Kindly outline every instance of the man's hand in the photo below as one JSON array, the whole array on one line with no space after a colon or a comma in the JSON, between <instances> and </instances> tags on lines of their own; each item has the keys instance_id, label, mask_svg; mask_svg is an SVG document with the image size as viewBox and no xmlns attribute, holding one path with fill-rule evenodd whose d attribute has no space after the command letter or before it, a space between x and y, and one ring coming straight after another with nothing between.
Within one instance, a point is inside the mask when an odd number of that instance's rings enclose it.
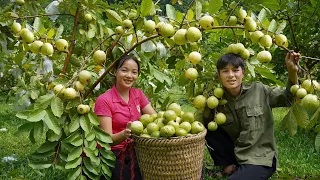
<instances>
[{"instance_id":1,"label":"man's hand","mask_svg":"<svg viewBox=\"0 0 320 180\"><path fill-rule=\"evenodd\" d=\"M287 69L288 69L288 77L289 81L294 84L298 84L298 75L297 73L299 69L299 65L298 64L301 57L300 53L295 53L295 52L291 50L291 51L287 53L285 60Z\"/></svg>"},{"instance_id":2,"label":"man's hand","mask_svg":"<svg viewBox=\"0 0 320 180\"><path fill-rule=\"evenodd\" d=\"M297 73L299 69L298 64L301 57L300 53L297 53L292 50L289 52L288 52L285 59L286 65L287 68L290 73Z\"/></svg>"}]
</instances>

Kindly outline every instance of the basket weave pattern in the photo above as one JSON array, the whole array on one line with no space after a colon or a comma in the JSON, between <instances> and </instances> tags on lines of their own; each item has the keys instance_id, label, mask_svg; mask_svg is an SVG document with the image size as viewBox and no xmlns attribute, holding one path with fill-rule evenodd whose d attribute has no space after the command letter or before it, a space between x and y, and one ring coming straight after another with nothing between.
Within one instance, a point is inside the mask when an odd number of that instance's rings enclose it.
<instances>
[{"instance_id":1,"label":"basket weave pattern","mask_svg":"<svg viewBox=\"0 0 320 180\"><path fill-rule=\"evenodd\" d=\"M136 136L133 136L135 149L137 157L139 164L140 170L144 180L174 180L178 179L191 180L200 180L202 172L203 160L205 141L206 130L196 135L186 137L160 138L148 138Z\"/></svg>"}]
</instances>

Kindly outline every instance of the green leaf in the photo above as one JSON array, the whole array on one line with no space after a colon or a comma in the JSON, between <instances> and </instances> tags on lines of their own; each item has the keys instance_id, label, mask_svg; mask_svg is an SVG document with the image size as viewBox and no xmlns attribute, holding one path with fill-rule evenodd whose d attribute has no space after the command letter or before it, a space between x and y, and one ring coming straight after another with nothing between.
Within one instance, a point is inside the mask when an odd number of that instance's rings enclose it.
<instances>
[{"instance_id":1,"label":"green leaf","mask_svg":"<svg viewBox=\"0 0 320 180\"><path fill-rule=\"evenodd\" d=\"M51 109L54 115L60 118L64 111L64 106L62 100L58 97L57 96L53 98L51 102Z\"/></svg>"},{"instance_id":2,"label":"green leaf","mask_svg":"<svg viewBox=\"0 0 320 180\"><path fill-rule=\"evenodd\" d=\"M108 150L111 150L110 144L108 143L103 142L99 140L97 140L97 143L104 148Z\"/></svg>"},{"instance_id":3,"label":"green leaf","mask_svg":"<svg viewBox=\"0 0 320 180\"><path fill-rule=\"evenodd\" d=\"M25 110L27 111L23 111L16 114L16 118L17 117L21 119L27 119L28 117L32 112L32 110Z\"/></svg>"},{"instance_id":4,"label":"green leaf","mask_svg":"<svg viewBox=\"0 0 320 180\"><path fill-rule=\"evenodd\" d=\"M47 114L45 110L41 109L35 109L35 110L31 112L27 119L28 121L33 122L37 122L43 119L45 116Z\"/></svg>"},{"instance_id":5,"label":"green leaf","mask_svg":"<svg viewBox=\"0 0 320 180\"><path fill-rule=\"evenodd\" d=\"M316 133L320 133L320 125L317 125L314 130Z\"/></svg>"},{"instance_id":6,"label":"green leaf","mask_svg":"<svg viewBox=\"0 0 320 180\"><path fill-rule=\"evenodd\" d=\"M281 126L282 130L287 129L288 129L289 134L292 136L296 134L297 132L297 121L293 112L292 113L292 108L291 108L287 115L284 117L281 123Z\"/></svg>"},{"instance_id":7,"label":"green leaf","mask_svg":"<svg viewBox=\"0 0 320 180\"><path fill-rule=\"evenodd\" d=\"M81 178L78 180L87 180L86 176L82 175L78 176Z\"/></svg>"},{"instance_id":8,"label":"green leaf","mask_svg":"<svg viewBox=\"0 0 320 180\"><path fill-rule=\"evenodd\" d=\"M54 36L55 32L55 30L54 29L50 29L47 35L47 38L52 38Z\"/></svg>"},{"instance_id":9,"label":"green leaf","mask_svg":"<svg viewBox=\"0 0 320 180\"><path fill-rule=\"evenodd\" d=\"M99 179L99 176L95 175L92 173L85 167L86 168L83 168L84 173L88 176L86 177L90 177L89 178L94 180L95 179Z\"/></svg>"},{"instance_id":10,"label":"green leaf","mask_svg":"<svg viewBox=\"0 0 320 180\"><path fill-rule=\"evenodd\" d=\"M315 139L315 149L318 151L320 151L320 133L318 133Z\"/></svg>"},{"instance_id":11,"label":"green leaf","mask_svg":"<svg viewBox=\"0 0 320 180\"><path fill-rule=\"evenodd\" d=\"M34 20L33 27L35 31L39 31L42 26L41 19L38 17L37 16Z\"/></svg>"},{"instance_id":12,"label":"green leaf","mask_svg":"<svg viewBox=\"0 0 320 180\"><path fill-rule=\"evenodd\" d=\"M92 166L92 165L89 158L85 158L83 162L84 162L84 164L87 169L88 170L94 174L97 175L99 175L99 172L97 168Z\"/></svg>"},{"instance_id":13,"label":"green leaf","mask_svg":"<svg viewBox=\"0 0 320 180\"><path fill-rule=\"evenodd\" d=\"M87 35L87 37L90 39L96 36L95 35L96 31L93 29L89 29Z\"/></svg>"},{"instance_id":14,"label":"green leaf","mask_svg":"<svg viewBox=\"0 0 320 180\"><path fill-rule=\"evenodd\" d=\"M35 108L38 108L45 109L50 105L52 98L56 95L52 94L47 94L42 96L41 96L36 100L35 104Z\"/></svg>"},{"instance_id":15,"label":"green leaf","mask_svg":"<svg viewBox=\"0 0 320 180\"><path fill-rule=\"evenodd\" d=\"M34 133L34 129L32 129L29 134L29 140L33 143L35 143Z\"/></svg>"},{"instance_id":16,"label":"green leaf","mask_svg":"<svg viewBox=\"0 0 320 180\"><path fill-rule=\"evenodd\" d=\"M43 153L54 150L55 147L57 146L58 142L50 142L48 141L44 143L37 149L37 153Z\"/></svg>"},{"instance_id":17,"label":"green leaf","mask_svg":"<svg viewBox=\"0 0 320 180\"><path fill-rule=\"evenodd\" d=\"M112 175L112 173L110 169L106 164L102 164L102 168L101 166L103 174L107 175L110 179Z\"/></svg>"},{"instance_id":18,"label":"green leaf","mask_svg":"<svg viewBox=\"0 0 320 180\"><path fill-rule=\"evenodd\" d=\"M87 141L91 141L94 140L95 136L94 132L92 129L91 131L87 133L86 131L85 136L85 137Z\"/></svg>"},{"instance_id":19,"label":"green leaf","mask_svg":"<svg viewBox=\"0 0 320 180\"><path fill-rule=\"evenodd\" d=\"M166 99L162 102L161 107L162 110L165 110L167 106L170 101L170 96L168 95Z\"/></svg>"},{"instance_id":20,"label":"green leaf","mask_svg":"<svg viewBox=\"0 0 320 180\"><path fill-rule=\"evenodd\" d=\"M183 72L182 75L181 73L179 78L178 85L180 86L184 86L188 84L189 82L189 80L185 78L185 76Z\"/></svg>"},{"instance_id":21,"label":"green leaf","mask_svg":"<svg viewBox=\"0 0 320 180\"><path fill-rule=\"evenodd\" d=\"M71 169L75 168L80 165L82 161L82 157L81 156L76 159L72 161L66 163L65 168L66 169Z\"/></svg>"},{"instance_id":22,"label":"green leaf","mask_svg":"<svg viewBox=\"0 0 320 180\"><path fill-rule=\"evenodd\" d=\"M292 110L296 120L297 120L297 123L300 127L305 128L307 127L309 123L309 119L307 111L301 106L297 104L296 104L292 106Z\"/></svg>"},{"instance_id":23,"label":"green leaf","mask_svg":"<svg viewBox=\"0 0 320 180\"><path fill-rule=\"evenodd\" d=\"M275 11L281 9L279 8L283 6L280 6L280 5L278 0L264 0L263 3L264 6L270 9L275 10Z\"/></svg>"},{"instance_id":24,"label":"green leaf","mask_svg":"<svg viewBox=\"0 0 320 180\"><path fill-rule=\"evenodd\" d=\"M90 120L87 118L85 117L87 116L81 115L79 119L80 125L82 129L86 132L89 132L90 131L92 127L91 128Z\"/></svg>"},{"instance_id":25,"label":"green leaf","mask_svg":"<svg viewBox=\"0 0 320 180\"><path fill-rule=\"evenodd\" d=\"M59 141L59 140L61 137L62 133L58 134L57 134L53 131L49 129L47 132L47 138L50 142Z\"/></svg>"},{"instance_id":26,"label":"green leaf","mask_svg":"<svg viewBox=\"0 0 320 180\"><path fill-rule=\"evenodd\" d=\"M286 25L287 22L285 20L281 22L278 27L276 31L276 33L283 33L281 32L285 29Z\"/></svg>"},{"instance_id":27,"label":"green leaf","mask_svg":"<svg viewBox=\"0 0 320 180\"><path fill-rule=\"evenodd\" d=\"M102 162L109 166L110 167L114 168L115 166L115 161L114 161L107 159L106 158L102 156L101 158Z\"/></svg>"},{"instance_id":28,"label":"green leaf","mask_svg":"<svg viewBox=\"0 0 320 180\"><path fill-rule=\"evenodd\" d=\"M120 16L115 11L108 9L107 11L106 9L106 14L109 20L114 23L120 25L122 24L122 20Z\"/></svg>"},{"instance_id":29,"label":"green leaf","mask_svg":"<svg viewBox=\"0 0 320 180\"><path fill-rule=\"evenodd\" d=\"M49 161L40 161L38 162L33 162L29 163L29 166L33 168L34 169L44 169L48 168L52 166L52 163Z\"/></svg>"},{"instance_id":30,"label":"green leaf","mask_svg":"<svg viewBox=\"0 0 320 180\"><path fill-rule=\"evenodd\" d=\"M97 149L97 142L95 141L88 141L88 142L85 146L89 148L94 151Z\"/></svg>"},{"instance_id":31,"label":"green leaf","mask_svg":"<svg viewBox=\"0 0 320 180\"><path fill-rule=\"evenodd\" d=\"M44 121L48 128L52 130L55 134L60 135L61 131L61 128L58 122L58 119L48 110L47 109L46 115L44 119Z\"/></svg>"},{"instance_id":32,"label":"green leaf","mask_svg":"<svg viewBox=\"0 0 320 180\"><path fill-rule=\"evenodd\" d=\"M76 137L73 141L72 139L71 144L75 146L79 146L83 145L83 140L81 136Z\"/></svg>"},{"instance_id":33,"label":"green leaf","mask_svg":"<svg viewBox=\"0 0 320 180\"><path fill-rule=\"evenodd\" d=\"M273 81L279 85L282 86L284 86L284 83L282 81L278 80L278 78L270 72L272 71L270 70L269 69L256 66L255 67L256 72L257 72L266 78Z\"/></svg>"},{"instance_id":34,"label":"green leaf","mask_svg":"<svg viewBox=\"0 0 320 180\"><path fill-rule=\"evenodd\" d=\"M98 159L92 150L90 148L86 147L82 150L85 152L86 156L90 158L91 162L94 166L98 166L100 162L99 157Z\"/></svg>"},{"instance_id":35,"label":"green leaf","mask_svg":"<svg viewBox=\"0 0 320 180\"><path fill-rule=\"evenodd\" d=\"M80 156L82 153L82 147L80 146L81 147L76 147L73 149L72 150L68 155L67 160L68 162L76 159L76 158L80 157Z\"/></svg>"},{"instance_id":36,"label":"green leaf","mask_svg":"<svg viewBox=\"0 0 320 180\"><path fill-rule=\"evenodd\" d=\"M34 92L36 91L31 91L30 97L34 100L38 98L38 93Z\"/></svg>"},{"instance_id":37,"label":"green leaf","mask_svg":"<svg viewBox=\"0 0 320 180\"><path fill-rule=\"evenodd\" d=\"M267 11L263 8L264 9L261 9L260 13L259 11L258 20L261 22L263 22L264 18L265 19L267 15Z\"/></svg>"},{"instance_id":38,"label":"green leaf","mask_svg":"<svg viewBox=\"0 0 320 180\"><path fill-rule=\"evenodd\" d=\"M99 151L103 157L109 160L114 161L116 160L116 156L114 154L111 150L107 150L102 148L100 149L99 150Z\"/></svg>"},{"instance_id":39,"label":"green leaf","mask_svg":"<svg viewBox=\"0 0 320 180\"><path fill-rule=\"evenodd\" d=\"M166 11L167 17L173 20L177 19L176 18L176 11L174 7L170 4L166 4Z\"/></svg>"},{"instance_id":40,"label":"green leaf","mask_svg":"<svg viewBox=\"0 0 320 180\"><path fill-rule=\"evenodd\" d=\"M318 0L310 0L311 2L312 7L317 7L319 2Z\"/></svg>"},{"instance_id":41,"label":"green leaf","mask_svg":"<svg viewBox=\"0 0 320 180\"><path fill-rule=\"evenodd\" d=\"M277 28L277 22L273 19L270 23L268 29L268 31L273 32L275 32Z\"/></svg>"},{"instance_id":42,"label":"green leaf","mask_svg":"<svg viewBox=\"0 0 320 180\"><path fill-rule=\"evenodd\" d=\"M144 17L150 14L150 10L151 10L153 4L152 0L142 0L140 9L142 17Z\"/></svg>"},{"instance_id":43,"label":"green leaf","mask_svg":"<svg viewBox=\"0 0 320 180\"><path fill-rule=\"evenodd\" d=\"M209 10L208 10L210 14L214 14L217 13L222 6L223 4L223 0L210 0L209 5Z\"/></svg>"},{"instance_id":44,"label":"green leaf","mask_svg":"<svg viewBox=\"0 0 320 180\"><path fill-rule=\"evenodd\" d=\"M89 118L90 123L91 123L96 126L97 126L101 123L100 122L98 118L95 113L94 113L91 111L85 115L88 119Z\"/></svg>"},{"instance_id":45,"label":"green leaf","mask_svg":"<svg viewBox=\"0 0 320 180\"><path fill-rule=\"evenodd\" d=\"M38 142L42 136L43 130L43 122L41 121L39 121L35 123L34 126L34 133L33 131L34 137L36 142Z\"/></svg>"},{"instance_id":46,"label":"green leaf","mask_svg":"<svg viewBox=\"0 0 320 180\"><path fill-rule=\"evenodd\" d=\"M49 152L42 153L38 153L36 152L32 154L32 158L36 158L41 159L50 157L56 153L53 151L47 151Z\"/></svg>"},{"instance_id":47,"label":"green leaf","mask_svg":"<svg viewBox=\"0 0 320 180\"><path fill-rule=\"evenodd\" d=\"M246 63L246 64L249 71L252 76L252 77L256 77L254 69L254 65L253 67L247 60Z\"/></svg>"},{"instance_id":48,"label":"green leaf","mask_svg":"<svg viewBox=\"0 0 320 180\"><path fill-rule=\"evenodd\" d=\"M80 166L75 169L71 171L70 172L68 175L67 180L76 180L78 176L79 177L81 173L81 167Z\"/></svg>"},{"instance_id":49,"label":"green leaf","mask_svg":"<svg viewBox=\"0 0 320 180\"><path fill-rule=\"evenodd\" d=\"M201 2L197 0L196 3L195 11L196 15L196 19L200 19L200 17L202 10L202 3Z\"/></svg>"},{"instance_id":50,"label":"green leaf","mask_svg":"<svg viewBox=\"0 0 320 180\"><path fill-rule=\"evenodd\" d=\"M64 78L59 78L55 79L52 83L55 85L62 84L67 84L68 83L68 79Z\"/></svg>"},{"instance_id":51,"label":"green leaf","mask_svg":"<svg viewBox=\"0 0 320 180\"><path fill-rule=\"evenodd\" d=\"M194 17L194 13L192 9L189 9L187 13L187 18L188 22L191 22L192 21Z\"/></svg>"},{"instance_id":52,"label":"green leaf","mask_svg":"<svg viewBox=\"0 0 320 180\"><path fill-rule=\"evenodd\" d=\"M36 124L32 122L28 122L18 127L18 129L16 133L16 135L20 135L25 132L29 132L34 128L34 124Z\"/></svg>"},{"instance_id":53,"label":"green leaf","mask_svg":"<svg viewBox=\"0 0 320 180\"><path fill-rule=\"evenodd\" d=\"M69 126L69 130L71 133L74 132L79 129L80 125L79 118L78 114L75 114L72 118L70 123Z\"/></svg>"},{"instance_id":54,"label":"green leaf","mask_svg":"<svg viewBox=\"0 0 320 180\"><path fill-rule=\"evenodd\" d=\"M71 143L72 141L82 135L81 134L80 130L79 129L78 131L76 131L63 140L63 141L67 143Z\"/></svg>"},{"instance_id":55,"label":"green leaf","mask_svg":"<svg viewBox=\"0 0 320 180\"><path fill-rule=\"evenodd\" d=\"M96 138L103 142L108 143L112 144L111 143L113 142L111 136L104 131L99 127L94 127Z\"/></svg>"},{"instance_id":56,"label":"green leaf","mask_svg":"<svg viewBox=\"0 0 320 180\"><path fill-rule=\"evenodd\" d=\"M306 130L309 130L314 127L317 123L320 113L320 108L318 108L314 114L313 114L307 127L306 126Z\"/></svg>"},{"instance_id":57,"label":"green leaf","mask_svg":"<svg viewBox=\"0 0 320 180\"><path fill-rule=\"evenodd\" d=\"M60 38L60 37L62 34L64 30L64 27L61 23L60 26L59 26L55 35L55 39Z\"/></svg>"}]
</instances>

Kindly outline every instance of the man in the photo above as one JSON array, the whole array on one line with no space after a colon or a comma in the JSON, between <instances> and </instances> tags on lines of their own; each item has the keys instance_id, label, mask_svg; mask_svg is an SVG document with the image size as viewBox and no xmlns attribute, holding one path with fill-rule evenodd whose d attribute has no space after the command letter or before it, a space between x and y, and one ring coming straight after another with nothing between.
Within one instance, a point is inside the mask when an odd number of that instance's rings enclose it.
<instances>
[{"instance_id":1,"label":"man","mask_svg":"<svg viewBox=\"0 0 320 180\"><path fill-rule=\"evenodd\" d=\"M290 87L295 84L298 84L298 62L301 56L297 53L290 51L286 56L285 61L288 72L288 82L285 89L272 87L267 86L261 83L255 82L246 85L241 82L245 74L245 64L243 60L240 56L233 54L226 54L221 56L216 64L220 81L225 91L223 98L229 102L226 105L217 107L217 112L222 112L226 115L227 119L226 123L219 126L216 131L209 131L206 137L207 144L215 165L224 167L222 174L230 175L228 180L246 180L267 179L272 176L276 169L277 159L276 146L274 134L274 120L272 112L272 108L277 107L283 107L290 106L294 100L294 96L290 92ZM208 122L214 119L215 110L212 110L209 117L204 117L204 123Z\"/></svg>"}]
</instances>

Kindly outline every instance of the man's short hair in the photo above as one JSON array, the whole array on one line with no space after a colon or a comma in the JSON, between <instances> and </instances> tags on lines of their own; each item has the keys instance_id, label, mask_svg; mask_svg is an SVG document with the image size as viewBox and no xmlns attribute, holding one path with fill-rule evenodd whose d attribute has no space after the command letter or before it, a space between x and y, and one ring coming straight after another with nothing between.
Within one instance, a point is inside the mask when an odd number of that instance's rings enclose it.
<instances>
[{"instance_id":1,"label":"man's short hair","mask_svg":"<svg viewBox=\"0 0 320 180\"><path fill-rule=\"evenodd\" d=\"M231 53L227 54L225 54L221 56L218 60L216 64L216 69L217 67L218 72L222 69L229 65L229 64L237 68L240 66L244 72L245 70L245 65L244 61L239 55Z\"/></svg>"}]
</instances>

